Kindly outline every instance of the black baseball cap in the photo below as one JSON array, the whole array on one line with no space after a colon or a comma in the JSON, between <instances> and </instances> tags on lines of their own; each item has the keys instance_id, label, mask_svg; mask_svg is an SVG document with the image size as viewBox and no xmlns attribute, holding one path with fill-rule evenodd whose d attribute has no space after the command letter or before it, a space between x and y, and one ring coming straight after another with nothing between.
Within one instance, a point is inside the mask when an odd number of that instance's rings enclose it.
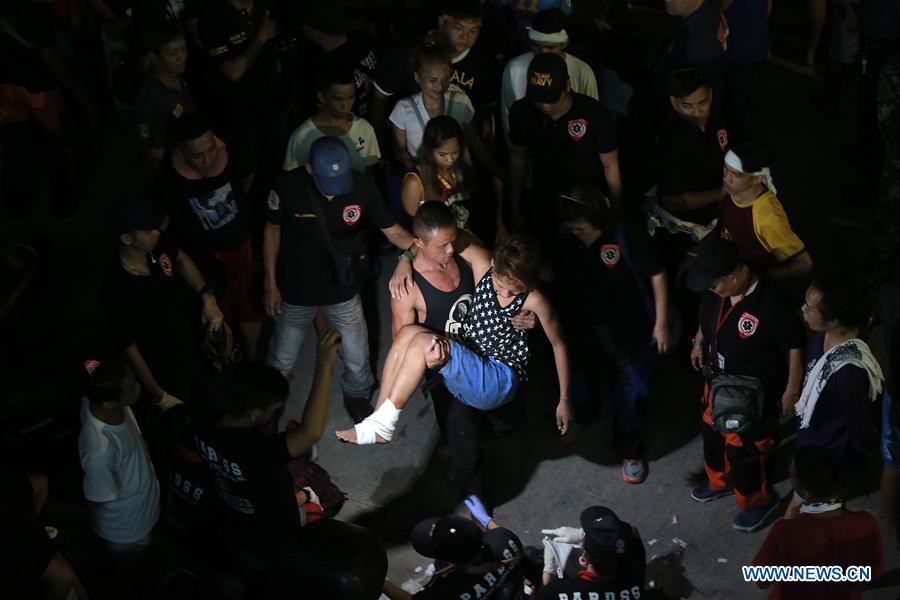
<instances>
[{"instance_id":1,"label":"black baseball cap","mask_svg":"<svg viewBox=\"0 0 900 600\"><path fill-rule=\"evenodd\" d=\"M471 520L455 515L448 515L442 517L427 519L418 523L411 532L411 539L414 549L421 555L454 564L470 564L479 560L485 553L486 548L482 532Z\"/></svg>"},{"instance_id":2,"label":"black baseball cap","mask_svg":"<svg viewBox=\"0 0 900 600\"><path fill-rule=\"evenodd\" d=\"M596 560L623 557L628 549L630 537L630 526L620 520L611 509L601 506L593 506L584 510L580 516L580 520L584 535L583 547L587 555L592 559Z\"/></svg>"},{"instance_id":3,"label":"black baseball cap","mask_svg":"<svg viewBox=\"0 0 900 600\"><path fill-rule=\"evenodd\" d=\"M527 86L526 97L533 102L550 104L558 102L566 88L569 77L568 70L564 59L556 54L543 53L534 57L529 64L527 72Z\"/></svg>"},{"instance_id":4,"label":"black baseball cap","mask_svg":"<svg viewBox=\"0 0 900 600\"><path fill-rule=\"evenodd\" d=\"M165 219L165 215L149 199L143 198L136 199L132 198L121 198L114 210L112 219L114 231L117 235L134 231L151 231L160 227Z\"/></svg>"},{"instance_id":5,"label":"black baseball cap","mask_svg":"<svg viewBox=\"0 0 900 600\"><path fill-rule=\"evenodd\" d=\"M737 246L732 242L713 234L704 239L697 247L697 256L686 277L686 284L689 289L696 293L702 292L708 289L714 281L732 273L741 266L742 260Z\"/></svg>"}]
</instances>

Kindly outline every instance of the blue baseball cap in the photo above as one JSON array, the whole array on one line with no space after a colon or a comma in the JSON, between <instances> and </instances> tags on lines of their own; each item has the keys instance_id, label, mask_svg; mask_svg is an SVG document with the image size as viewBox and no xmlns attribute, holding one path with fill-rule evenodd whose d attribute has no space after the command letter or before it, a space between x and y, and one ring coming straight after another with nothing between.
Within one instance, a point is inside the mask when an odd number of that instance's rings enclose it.
<instances>
[{"instance_id":1,"label":"blue baseball cap","mask_svg":"<svg viewBox=\"0 0 900 600\"><path fill-rule=\"evenodd\" d=\"M315 179L321 192L326 195L333 196L348 194L354 190L350 155L344 143L337 137L326 136L316 140L310 147L309 154L309 162Z\"/></svg>"}]
</instances>

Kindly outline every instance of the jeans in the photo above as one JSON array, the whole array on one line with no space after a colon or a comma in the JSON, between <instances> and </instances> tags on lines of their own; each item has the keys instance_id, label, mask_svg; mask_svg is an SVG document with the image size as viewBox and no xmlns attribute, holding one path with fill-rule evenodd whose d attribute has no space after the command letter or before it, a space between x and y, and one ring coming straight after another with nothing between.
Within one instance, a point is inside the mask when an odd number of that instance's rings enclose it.
<instances>
[{"instance_id":1,"label":"jeans","mask_svg":"<svg viewBox=\"0 0 900 600\"><path fill-rule=\"evenodd\" d=\"M267 356L266 363L278 369L286 377L292 370L299 352L316 312L321 308L328 321L342 336L342 341L340 353L345 367L342 379L342 391L345 396L366 398L368 399L374 387L374 378L369 361L368 333L359 294L347 301L322 307L293 305L282 302Z\"/></svg>"}]
</instances>

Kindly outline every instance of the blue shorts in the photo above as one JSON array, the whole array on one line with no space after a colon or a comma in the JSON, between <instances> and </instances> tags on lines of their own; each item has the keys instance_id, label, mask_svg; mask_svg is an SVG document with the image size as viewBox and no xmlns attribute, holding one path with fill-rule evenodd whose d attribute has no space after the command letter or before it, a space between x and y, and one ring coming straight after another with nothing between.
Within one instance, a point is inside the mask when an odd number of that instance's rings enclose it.
<instances>
[{"instance_id":1,"label":"blue shorts","mask_svg":"<svg viewBox=\"0 0 900 600\"><path fill-rule=\"evenodd\" d=\"M520 377L509 365L495 359L483 357L457 341L451 341L450 359L439 371L443 377L446 389L462 403L484 411L497 408L511 401L519 387Z\"/></svg>"},{"instance_id":2,"label":"blue shorts","mask_svg":"<svg viewBox=\"0 0 900 600\"><path fill-rule=\"evenodd\" d=\"M896 417L892 406L893 401L890 395L885 391L882 398L883 407L881 441L882 453L885 464L895 469L900 469L900 423Z\"/></svg>"}]
</instances>

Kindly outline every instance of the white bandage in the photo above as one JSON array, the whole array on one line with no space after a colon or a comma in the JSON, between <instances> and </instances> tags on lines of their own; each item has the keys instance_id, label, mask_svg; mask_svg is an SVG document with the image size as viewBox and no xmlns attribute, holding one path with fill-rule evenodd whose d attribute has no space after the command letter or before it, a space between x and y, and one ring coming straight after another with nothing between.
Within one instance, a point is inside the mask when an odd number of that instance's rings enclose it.
<instances>
[{"instance_id":1,"label":"white bandage","mask_svg":"<svg viewBox=\"0 0 900 600\"><path fill-rule=\"evenodd\" d=\"M567 44L569 40L569 37L565 29L563 29L557 32L547 33L536 30L532 28L528 28L528 36L530 40L537 43L556 44Z\"/></svg>"},{"instance_id":2,"label":"white bandage","mask_svg":"<svg viewBox=\"0 0 900 600\"><path fill-rule=\"evenodd\" d=\"M763 178L763 183L774 195L778 194L773 182L770 169L766 167L756 172L747 172L744 168L741 160L731 149L725 154L724 163L733 170L745 175L758 176Z\"/></svg>"},{"instance_id":3,"label":"white bandage","mask_svg":"<svg viewBox=\"0 0 900 600\"><path fill-rule=\"evenodd\" d=\"M397 409L390 399L385 399L384 403L372 414L360 423L354 426L357 436L357 444L362 445L369 445L377 443L376 435L379 436L387 442L391 441L401 411Z\"/></svg>"}]
</instances>

